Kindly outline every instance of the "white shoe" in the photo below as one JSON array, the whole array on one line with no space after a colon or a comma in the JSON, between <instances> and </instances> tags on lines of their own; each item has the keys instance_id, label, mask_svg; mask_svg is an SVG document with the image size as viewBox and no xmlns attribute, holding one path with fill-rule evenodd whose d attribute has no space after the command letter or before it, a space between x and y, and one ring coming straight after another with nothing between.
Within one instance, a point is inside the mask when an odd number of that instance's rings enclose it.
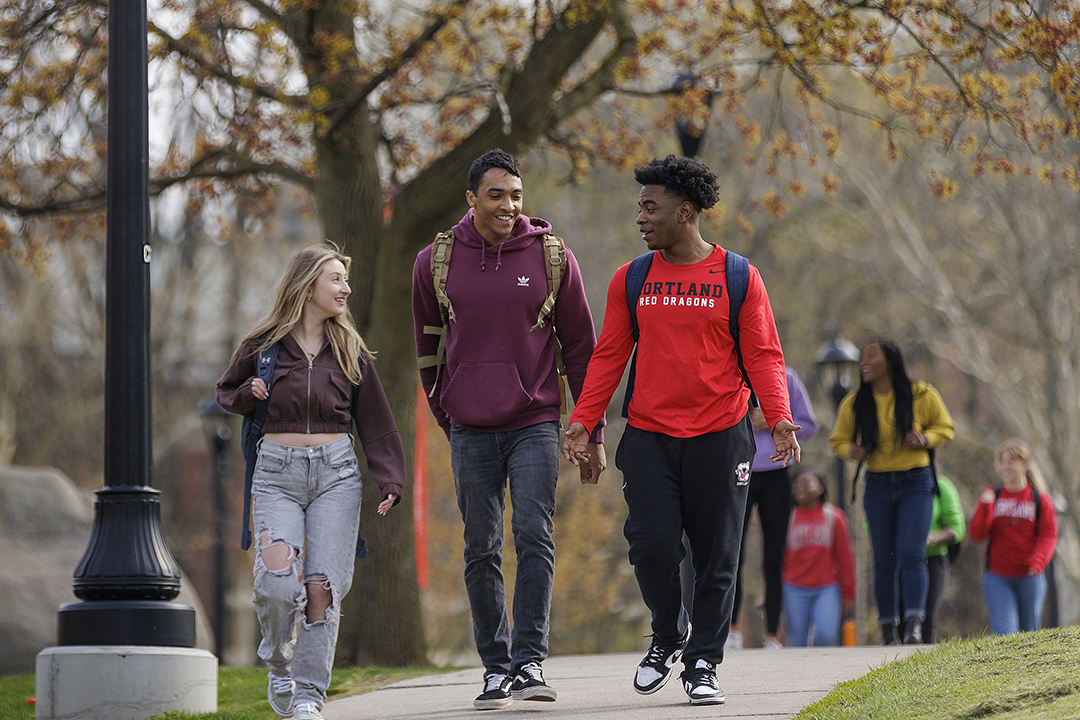
<instances>
[{"instance_id":1,"label":"white shoe","mask_svg":"<svg viewBox=\"0 0 1080 720\"><path fill-rule=\"evenodd\" d=\"M763 647L770 650L781 649L785 646L774 636L766 636L763 641Z\"/></svg>"},{"instance_id":2,"label":"white shoe","mask_svg":"<svg viewBox=\"0 0 1080 720\"><path fill-rule=\"evenodd\" d=\"M293 705L295 685L290 676L278 676L271 672L268 676L268 700L271 707L281 718L292 718L294 714L294 709Z\"/></svg>"},{"instance_id":3,"label":"white shoe","mask_svg":"<svg viewBox=\"0 0 1080 720\"><path fill-rule=\"evenodd\" d=\"M296 708L295 720L324 720L324 718L315 704L302 702L297 705Z\"/></svg>"},{"instance_id":4,"label":"white shoe","mask_svg":"<svg viewBox=\"0 0 1080 720\"><path fill-rule=\"evenodd\" d=\"M743 637L741 631L737 629L731 629L729 633L724 645L725 651L730 650L738 650L743 648Z\"/></svg>"}]
</instances>

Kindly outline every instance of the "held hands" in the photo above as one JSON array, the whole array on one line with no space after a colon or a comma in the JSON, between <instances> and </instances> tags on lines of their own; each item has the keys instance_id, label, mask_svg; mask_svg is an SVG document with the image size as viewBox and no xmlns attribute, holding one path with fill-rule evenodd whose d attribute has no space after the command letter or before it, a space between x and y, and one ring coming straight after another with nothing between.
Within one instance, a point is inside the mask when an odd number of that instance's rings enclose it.
<instances>
[{"instance_id":1,"label":"held hands","mask_svg":"<svg viewBox=\"0 0 1080 720\"><path fill-rule=\"evenodd\" d=\"M391 492L379 505L377 510L379 515L384 515L393 507L399 497Z\"/></svg>"},{"instance_id":2,"label":"held hands","mask_svg":"<svg viewBox=\"0 0 1080 720\"><path fill-rule=\"evenodd\" d=\"M793 462L798 463L801 459L801 448L794 433L802 428L787 420L779 420L771 432L776 452L769 458L774 462L780 463L782 468Z\"/></svg>"},{"instance_id":3,"label":"held hands","mask_svg":"<svg viewBox=\"0 0 1080 720\"><path fill-rule=\"evenodd\" d=\"M580 475L580 480L582 484L597 484L600 475L606 468L606 452L603 444L590 442L587 446L588 462L584 465L579 465Z\"/></svg>"},{"instance_id":4,"label":"held hands","mask_svg":"<svg viewBox=\"0 0 1080 720\"><path fill-rule=\"evenodd\" d=\"M603 445L589 442L589 434L583 424L579 422L573 422L566 431L562 448L563 455L579 468L581 484L596 484L600 475L606 468L606 455Z\"/></svg>"}]
</instances>

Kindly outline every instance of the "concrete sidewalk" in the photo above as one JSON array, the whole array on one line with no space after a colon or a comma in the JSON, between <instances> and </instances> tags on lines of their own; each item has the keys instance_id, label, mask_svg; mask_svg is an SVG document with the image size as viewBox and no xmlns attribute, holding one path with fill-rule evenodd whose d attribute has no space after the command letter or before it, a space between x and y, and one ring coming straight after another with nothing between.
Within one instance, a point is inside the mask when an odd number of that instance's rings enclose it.
<instances>
[{"instance_id":1,"label":"concrete sidewalk","mask_svg":"<svg viewBox=\"0 0 1080 720\"><path fill-rule=\"evenodd\" d=\"M793 718L803 707L827 695L837 683L857 678L894 660L931 648L924 646L887 647L751 649L730 651L718 671L718 680L726 695L725 705L690 706L678 678L681 662L667 685L652 696L636 695L630 681L643 654L617 654L550 658L544 663L545 679L558 693L557 703L518 701L506 709L480 713L472 708L473 699L482 691L482 670L478 668L403 681L370 693L328 702L322 714L329 720L378 720L414 718L463 719L498 718L540 713L549 718L591 718L615 720L663 720L704 716L730 718Z\"/></svg>"}]
</instances>

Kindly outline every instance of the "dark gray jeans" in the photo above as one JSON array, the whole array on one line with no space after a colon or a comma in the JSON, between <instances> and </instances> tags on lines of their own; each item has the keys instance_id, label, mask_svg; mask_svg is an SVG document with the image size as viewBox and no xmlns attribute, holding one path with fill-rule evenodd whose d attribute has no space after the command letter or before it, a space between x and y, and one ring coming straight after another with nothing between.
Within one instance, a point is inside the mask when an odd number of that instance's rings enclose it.
<instances>
[{"instance_id":1,"label":"dark gray jeans","mask_svg":"<svg viewBox=\"0 0 1080 720\"><path fill-rule=\"evenodd\" d=\"M451 457L459 507L464 523L464 576L471 607L476 647L487 672L509 673L512 668L531 661L541 662L547 657L550 606L554 571L553 519L558 472L559 430L556 422L546 422L509 432L489 433L451 427ZM512 507L512 528L517 559L513 609L514 626L511 634L508 620L502 563L505 498L508 480Z\"/></svg>"}]
</instances>

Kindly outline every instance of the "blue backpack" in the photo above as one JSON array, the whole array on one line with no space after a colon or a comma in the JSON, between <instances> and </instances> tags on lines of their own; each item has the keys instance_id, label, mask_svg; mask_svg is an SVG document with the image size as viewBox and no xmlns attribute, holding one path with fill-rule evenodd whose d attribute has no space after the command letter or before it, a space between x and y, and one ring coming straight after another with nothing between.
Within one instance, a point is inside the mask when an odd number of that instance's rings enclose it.
<instances>
[{"instance_id":1,"label":"blue backpack","mask_svg":"<svg viewBox=\"0 0 1080 720\"><path fill-rule=\"evenodd\" d=\"M241 450L246 463L245 472L244 503L241 545L243 550L249 549L251 542L250 520L251 514L252 480L258 454L258 444L263 434L262 430L268 408L274 368L280 344L276 343L269 348L260 351L257 363L256 377L263 380L267 388L267 399L258 400L253 411L243 416L241 431ZM366 557L368 551L366 543L358 533L355 558L360 559ZM352 384L350 396L350 419L355 402L358 386Z\"/></svg>"},{"instance_id":2,"label":"blue backpack","mask_svg":"<svg viewBox=\"0 0 1080 720\"><path fill-rule=\"evenodd\" d=\"M747 387L751 389L751 401L756 406L757 398L744 367L739 338L738 320L740 311L747 294L749 279L749 263L746 258L727 249L725 274L729 306L729 331L733 340L739 368ZM622 412L623 418L628 418L628 409L633 392L636 372L636 345L640 334L636 311L638 302L656 250L637 257L631 262L626 274L625 282L628 307L631 319L635 347L632 356Z\"/></svg>"}]
</instances>

